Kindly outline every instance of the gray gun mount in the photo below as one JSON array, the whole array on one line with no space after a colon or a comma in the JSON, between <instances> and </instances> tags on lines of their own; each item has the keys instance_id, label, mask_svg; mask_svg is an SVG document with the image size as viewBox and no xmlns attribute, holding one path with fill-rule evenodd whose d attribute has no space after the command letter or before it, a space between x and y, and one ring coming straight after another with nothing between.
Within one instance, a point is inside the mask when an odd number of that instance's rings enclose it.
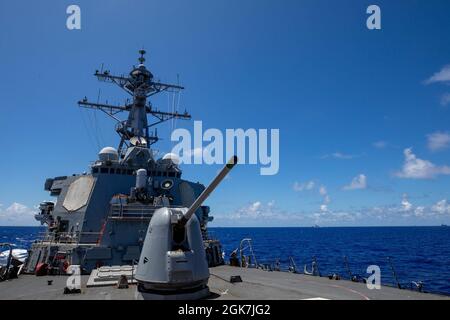
<instances>
[{"instance_id":1,"label":"gray gun mount","mask_svg":"<svg viewBox=\"0 0 450 320\"><path fill-rule=\"evenodd\" d=\"M209 278L209 271L199 221L194 213L227 175L237 162L237 157L233 156L210 184L193 203L189 208L163 207L155 211L149 225L141 253L135 278L138 282L136 294L136 299L183 300L199 299L209 295L209 289L207 285Z\"/></svg>"}]
</instances>

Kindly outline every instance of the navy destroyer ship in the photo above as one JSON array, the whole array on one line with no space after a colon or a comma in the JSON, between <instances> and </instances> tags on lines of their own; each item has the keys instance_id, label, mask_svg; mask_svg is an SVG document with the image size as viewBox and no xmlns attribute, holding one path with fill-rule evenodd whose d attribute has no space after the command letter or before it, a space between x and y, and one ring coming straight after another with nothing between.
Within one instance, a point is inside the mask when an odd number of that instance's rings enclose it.
<instances>
[{"instance_id":1,"label":"navy destroyer ship","mask_svg":"<svg viewBox=\"0 0 450 320\"><path fill-rule=\"evenodd\" d=\"M157 160L151 146L159 140L155 126L171 119L191 119L189 113L168 112L158 111L152 104L149 98L160 93L185 89L181 85L168 84L157 81L145 65L145 50L140 50L139 64L133 67L128 76L116 76L107 71L96 71L95 76L98 80L116 85L132 97L130 102L123 105L113 105L89 102L86 97L78 102L79 107L89 108L101 111L116 121L115 129L120 137L118 148L106 147L99 152L97 160L91 165L88 173L48 178L45 182L45 188L57 201L41 203L36 218L47 228L43 237L33 244L24 271L28 273L43 272L58 272L62 268L66 269L68 265L80 265L82 273L89 273L95 268L106 265L128 265L138 260L149 222L155 210L163 206L172 206L189 207L205 187L201 184L188 181L183 179L177 156L169 153ZM201 206L196 213L200 223L209 265L213 266L223 264L221 245L219 241L208 238L207 223L213 219L208 206ZM125 120L119 120L119 113L128 114ZM150 123L148 116L156 120ZM136 187L136 179L142 187Z\"/></svg>"},{"instance_id":2,"label":"navy destroyer ship","mask_svg":"<svg viewBox=\"0 0 450 320\"><path fill-rule=\"evenodd\" d=\"M312 300L345 299L449 299L444 296L386 286L373 290L363 280L351 275L347 281L337 275L322 277L314 260L310 272L305 267L302 273L292 258L288 271L282 272L278 265L258 263L249 238L241 239L239 248L231 253L229 264L224 261L220 240L209 238L207 225L212 219L210 208L203 203L238 161L234 156L208 186L182 179L182 173L177 155L169 153L157 159L151 146L159 140L154 126L171 119L191 119L188 113L164 112L153 107L150 97L163 92L176 92L183 89L181 85L168 84L157 81L145 65L145 50L140 50L139 64L126 76L118 76L102 70L95 72L95 76L101 81L117 85L132 97L131 102L120 105L94 103L85 98L78 102L79 106L102 111L117 122L115 129L120 137L118 148L104 147L88 172L69 176L62 176L46 179L44 188L57 200L41 203L36 217L46 228L44 234L33 243L27 255L7 244L0 243L0 248L8 247L7 265L0 270L0 299L44 299L49 300L70 299L241 299L249 300L260 299ZM119 113L127 114L126 120L120 120ZM149 123L148 114L157 120Z\"/></svg>"}]
</instances>

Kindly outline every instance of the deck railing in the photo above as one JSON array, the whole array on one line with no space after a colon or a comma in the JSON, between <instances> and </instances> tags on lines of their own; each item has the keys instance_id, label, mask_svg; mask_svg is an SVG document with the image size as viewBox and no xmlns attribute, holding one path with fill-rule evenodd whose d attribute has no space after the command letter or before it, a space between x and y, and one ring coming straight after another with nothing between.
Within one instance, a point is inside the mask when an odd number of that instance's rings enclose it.
<instances>
[{"instance_id":1,"label":"deck railing","mask_svg":"<svg viewBox=\"0 0 450 320\"><path fill-rule=\"evenodd\" d=\"M43 232L38 235L38 242L49 244L57 243L62 244L69 244L92 243L97 243L99 240L102 233L100 232L66 232L52 233L54 232L47 233Z\"/></svg>"},{"instance_id":2,"label":"deck railing","mask_svg":"<svg viewBox=\"0 0 450 320\"><path fill-rule=\"evenodd\" d=\"M112 204L110 211L110 218L116 219L133 218L151 218L153 214L158 207L153 207L145 206L137 204L136 205L132 204L125 204L127 205L119 204Z\"/></svg>"}]
</instances>

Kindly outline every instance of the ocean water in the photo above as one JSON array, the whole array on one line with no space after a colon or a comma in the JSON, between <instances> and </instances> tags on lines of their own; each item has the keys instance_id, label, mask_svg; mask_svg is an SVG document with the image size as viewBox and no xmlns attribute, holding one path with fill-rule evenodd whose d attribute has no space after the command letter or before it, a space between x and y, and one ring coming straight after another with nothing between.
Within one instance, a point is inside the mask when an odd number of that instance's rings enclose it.
<instances>
[{"instance_id":1,"label":"ocean water","mask_svg":"<svg viewBox=\"0 0 450 320\"><path fill-rule=\"evenodd\" d=\"M381 268L382 284L389 285L396 285L393 275L392 265L395 269L399 282L404 286L410 286L411 281L424 281L424 291L442 293L450 295L450 227L356 227L348 228L340 227L338 228L210 228L210 236L221 240L227 261L229 253L239 247L240 240L244 238L252 238L254 252L259 263L274 263L278 258L282 269L288 269L290 255L294 258L298 268L302 271L305 264L310 268L312 257L316 257L321 274L325 276L332 273L337 273L344 278L349 277L343 258L346 255L351 273L367 276L366 270L369 265L377 265ZM28 248L43 229L39 227L0 227L0 242L12 242L19 248ZM387 260L391 256L392 266Z\"/></svg>"},{"instance_id":2,"label":"ocean water","mask_svg":"<svg viewBox=\"0 0 450 320\"><path fill-rule=\"evenodd\" d=\"M450 294L450 227L362 227L310 228L210 228L210 235L221 240L225 252L229 253L239 247L240 240L247 237L252 238L254 252L258 263L272 263L278 258L282 268L287 269L289 265L289 256L293 257L298 268L302 271L305 264L311 269L312 256L317 258L320 274L325 275L337 273L344 278L350 278L344 262L345 255L352 273L367 277L367 266L372 265L379 265L381 272L382 284L389 285L396 285L388 258L390 257L398 279L402 286L410 286L412 281L424 281L424 291Z\"/></svg>"}]
</instances>

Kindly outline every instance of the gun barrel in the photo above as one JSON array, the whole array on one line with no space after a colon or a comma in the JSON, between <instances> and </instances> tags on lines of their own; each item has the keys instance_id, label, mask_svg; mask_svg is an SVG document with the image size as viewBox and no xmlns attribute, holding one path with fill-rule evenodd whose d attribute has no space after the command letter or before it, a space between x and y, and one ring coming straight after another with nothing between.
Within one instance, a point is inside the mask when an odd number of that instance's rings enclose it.
<instances>
[{"instance_id":1,"label":"gun barrel","mask_svg":"<svg viewBox=\"0 0 450 320\"><path fill-rule=\"evenodd\" d=\"M208 197L231 170L235 165L238 161L237 156L233 156L222 169L219 173L209 185L204 190L200 195L194 202L183 216L182 223L186 223L192 216L195 212L202 204Z\"/></svg>"}]
</instances>

